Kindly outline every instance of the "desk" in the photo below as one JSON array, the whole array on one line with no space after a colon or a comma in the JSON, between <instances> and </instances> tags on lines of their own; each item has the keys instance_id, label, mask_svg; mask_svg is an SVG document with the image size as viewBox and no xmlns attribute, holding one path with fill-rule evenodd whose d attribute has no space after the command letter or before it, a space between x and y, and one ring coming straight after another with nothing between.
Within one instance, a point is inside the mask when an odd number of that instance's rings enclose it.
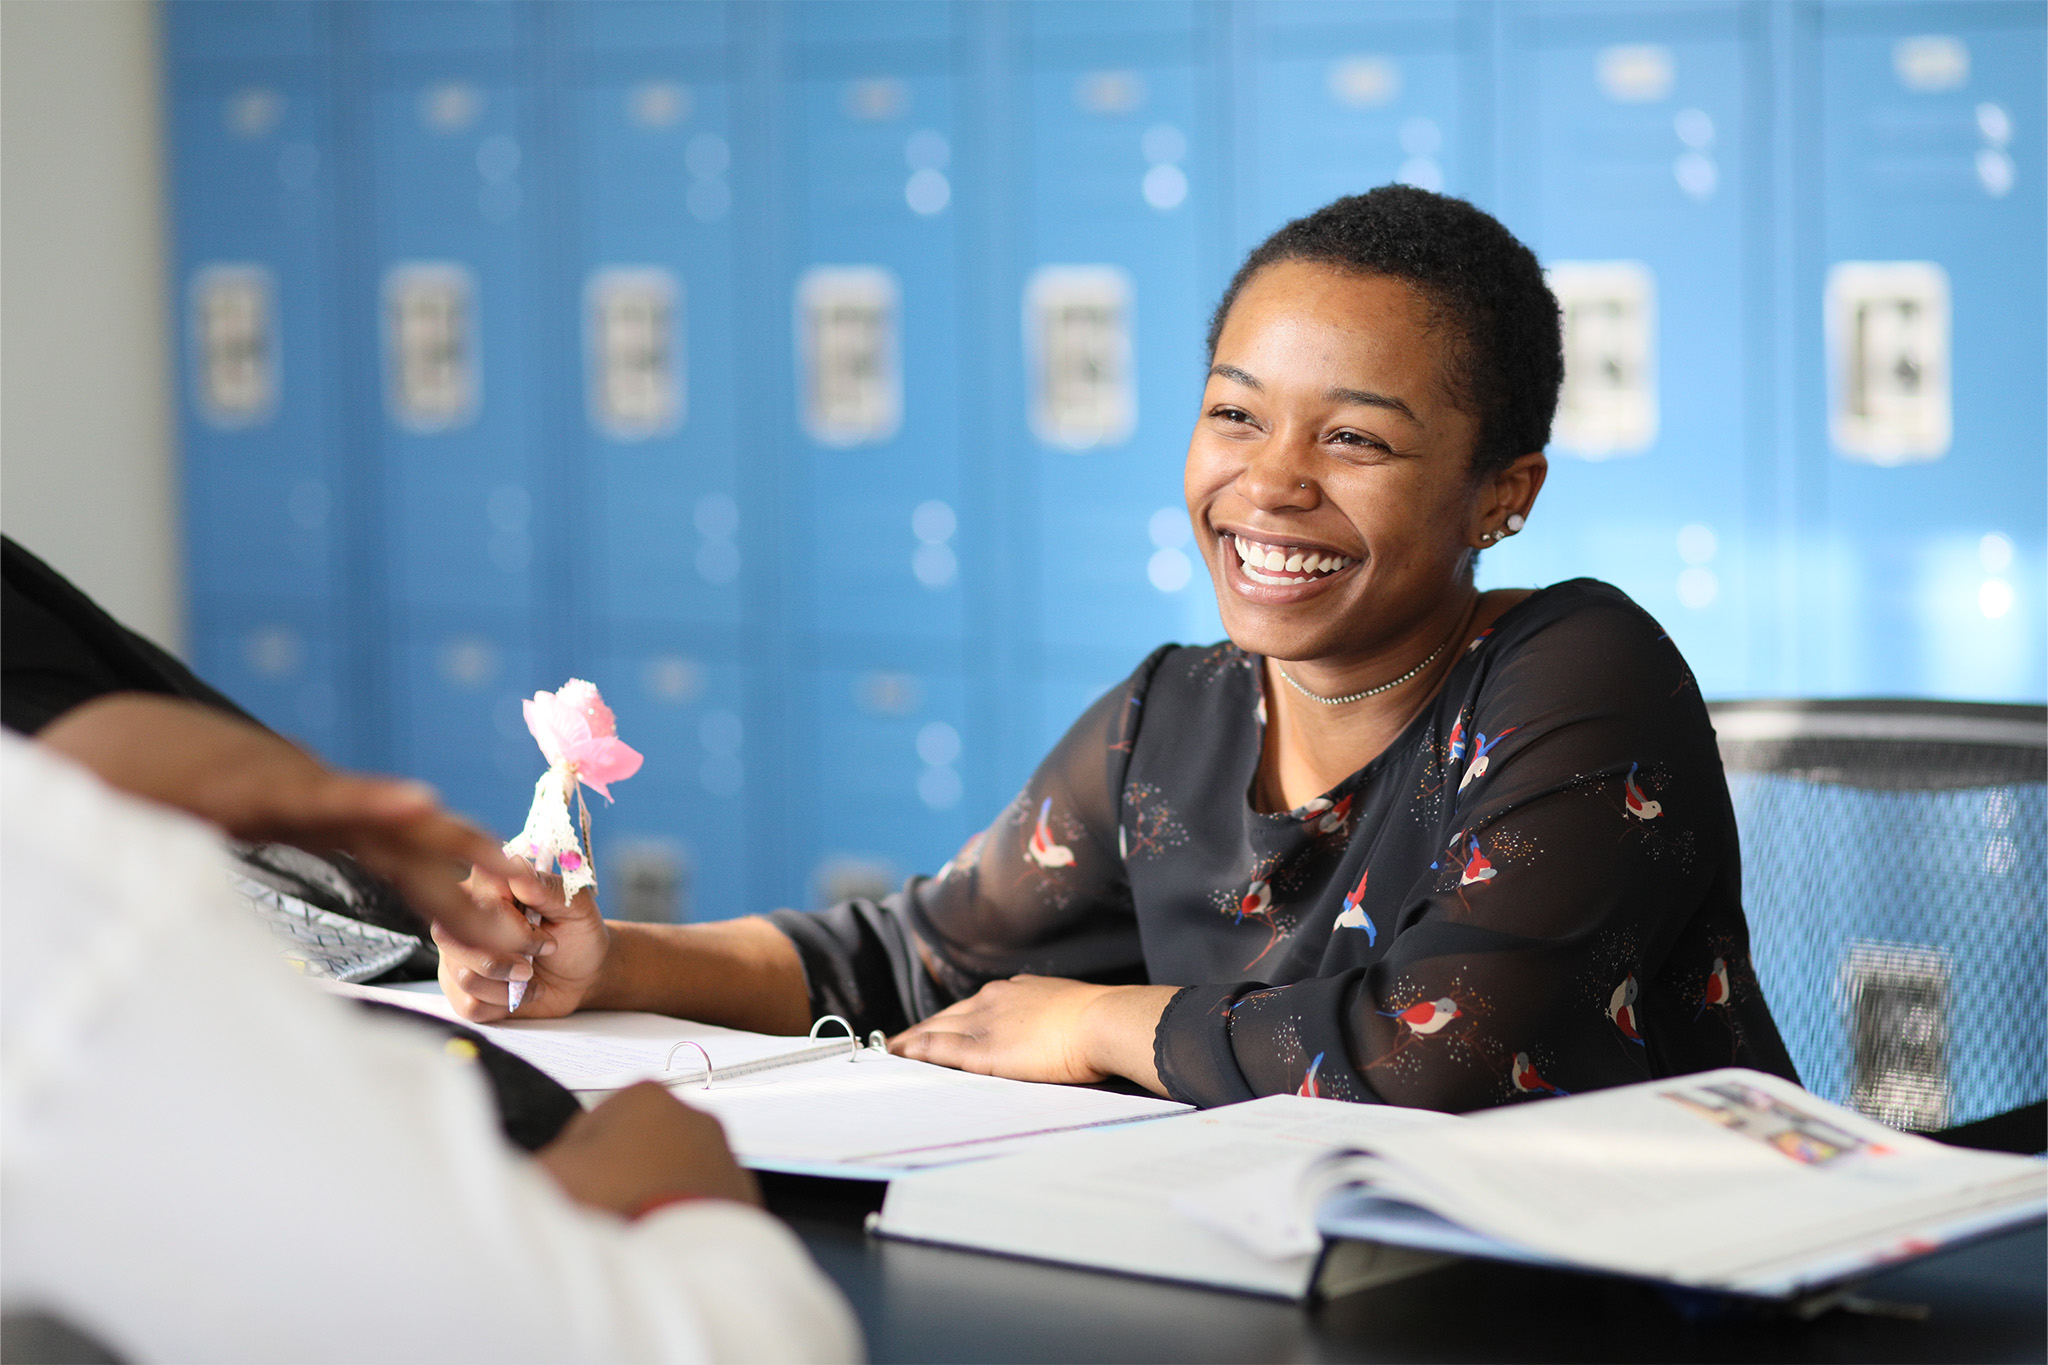
<instances>
[{"instance_id":1,"label":"desk","mask_svg":"<svg viewBox=\"0 0 2048 1365\"><path fill-rule=\"evenodd\" d=\"M1686 1322L1650 1289L1630 1283L1471 1261L1312 1307L864 1236L860 1222L880 1203L882 1186L770 1176L762 1182L770 1208L787 1219L856 1307L875 1362L1348 1360L1673 1361L1706 1360L2041 1361L2048 1356L2048 1234L2039 1226L1945 1254L1872 1280L1863 1292L1872 1299L1930 1307L1926 1321L1831 1313L1813 1321Z\"/></svg>"}]
</instances>

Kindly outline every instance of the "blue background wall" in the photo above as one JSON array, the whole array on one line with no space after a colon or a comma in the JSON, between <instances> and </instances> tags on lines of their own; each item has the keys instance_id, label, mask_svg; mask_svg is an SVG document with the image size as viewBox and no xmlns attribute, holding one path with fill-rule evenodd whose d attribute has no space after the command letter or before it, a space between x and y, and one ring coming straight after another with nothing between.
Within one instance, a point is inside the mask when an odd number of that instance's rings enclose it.
<instances>
[{"instance_id":1,"label":"blue background wall","mask_svg":"<svg viewBox=\"0 0 2048 1365\"><path fill-rule=\"evenodd\" d=\"M539 764L517 701L574 673L598 681L648 765L597 818L603 842L667 847L689 868L688 914L701 919L818 900L832 889L933 867L998 810L1075 713L1159 641L1220 634L1204 576L1176 589L1180 460L1200 386L1205 315L1240 254L1282 222L1339 194L1402 178L1474 199L1551 260L1638 260L1657 279L1659 438L1646 452L1591 463L1560 453L1529 531L1484 557L1487 586L1604 576L1661 618L1712 695L1908 695L2040 701L2048 690L2043 591L2048 465L2043 9L2035 3L934 3L268 3L171 0L167 35L179 288L211 264L261 265L274 281L278 401L262 421L217 428L197 405L189 331L182 423L195 666L268 720L340 762L422 775L494 828L516 827ZM1886 469L1846 459L1829 444L1822 302L1828 267L1845 260L1939 262L1954 294L1954 441L1943 459ZM1138 416L1129 439L1074 454L1032 435L1020 309L1031 272L1044 264L1115 265L1130 279ZM792 308L800 276L817 266L884 266L898 281L903 412L892 436L847 448L813 441L800 419ZM582 305L588 278L605 267L662 268L678 282L686 412L673 429L627 440L591 421ZM459 265L473 288L479 401L440 431L408 431L390 417L381 294L388 270L409 261ZM1646 44L1665 54L1669 89L1621 102L1597 78L1604 53ZM1896 45L1924 34L1958 39L1968 65L1942 89L1908 89Z\"/></svg>"}]
</instances>

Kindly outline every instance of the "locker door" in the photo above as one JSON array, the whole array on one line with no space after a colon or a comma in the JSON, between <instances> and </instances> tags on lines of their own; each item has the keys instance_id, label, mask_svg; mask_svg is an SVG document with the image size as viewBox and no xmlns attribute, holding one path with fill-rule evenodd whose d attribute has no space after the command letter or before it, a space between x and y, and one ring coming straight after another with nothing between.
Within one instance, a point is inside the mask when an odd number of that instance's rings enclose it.
<instances>
[{"instance_id":1,"label":"locker door","mask_svg":"<svg viewBox=\"0 0 2048 1365\"><path fill-rule=\"evenodd\" d=\"M528 162L533 129L526 92L508 80L419 77L409 65L379 85L373 101L374 251L380 338L389 576L396 601L405 606L500 608L529 619L539 607L540 541L564 531L562 490L544 485L538 450L541 408L529 363L537 274L529 224L540 203Z\"/></svg>"},{"instance_id":2,"label":"locker door","mask_svg":"<svg viewBox=\"0 0 2048 1365\"><path fill-rule=\"evenodd\" d=\"M1339 197L1395 181L1468 197L1483 196L1486 187L1474 182L1472 168L1480 161L1464 146L1472 78L1469 60L1459 48L1460 10L1452 5L1351 4L1307 5L1259 4L1246 9L1252 52L1243 69L1244 115L1238 157L1255 191L1238 211L1238 250L1248 251L1274 229Z\"/></svg>"},{"instance_id":3,"label":"locker door","mask_svg":"<svg viewBox=\"0 0 2048 1365\"><path fill-rule=\"evenodd\" d=\"M190 583L196 595L264 593L304 599L334 593L334 407L330 288L334 254L328 231L332 151L327 134L327 99L314 81L227 80L174 67L172 130L178 192L174 197L181 366L180 402Z\"/></svg>"},{"instance_id":4,"label":"locker door","mask_svg":"<svg viewBox=\"0 0 2048 1365\"><path fill-rule=\"evenodd\" d=\"M1020 444L1028 473L1024 572L1032 575L1020 634L1042 669L1041 699L1020 698L1007 769L1025 773L1073 718L1043 696L1099 692L1163 640L1213 640L1222 634L1206 573L1186 521L1180 472L1203 381L1202 335L1207 312L1223 282L1213 268L1214 171L1222 163L1201 106L1207 86L1192 57L1198 31L1190 10L1181 6L1083 7L1048 5L1029 9L1030 43L1019 85L1028 103L1019 124L1030 130L1020 177L1027 198L1018 235L1024 259L1013 297L1023 325L1025 411Z\"/></svg>"},{"instance_id":5,"label":"locker door","mask_svg":"<svg viewBox=\"0 0 2048 1365\"><path fill-rule=\"evenodd\" d=\"M598 665L606 697L618 717L620 737L647 756L641 772L614 790L617 804L591 811L599 850L600 896L608 914L661 914L658 889L665 876L675 886L668 914L691 921L722 919L771 907L752 901L745 805L749 789L766 780L744 723L755 684L750 668L706 652L692 631L652 628L622 634ZM640 894L654 903L644 912L627 901Z\"/></svg>"},{"instance_id":6,"label":"locker door","mask_svg":"<svg viewBox=\"0 0 2048 1365\"><path fill-rule=\"evenodd\" d=\"M448 806L507 838L522 827L534 784L547 765L525 724L520 703L538 690L558 688L562 679L542 677L526 634L500 615L469 613L422 613L411 616L397 634L393 655L393 741L400 771L434 784Z\"/></svg>"},{"instance_id":7,"label":"locker door","mask_svg":"<svg viewBox=\"0 0 2048 1365\"><path fill-rule=\"evenodd\" d=\"M1745 428L1744 241L1753 57L1734 10L1636 5L1622 11L1521 7L1507 11L1505 221L1542 259L1560 296L1567 327L1567 380L1550 449L1550 476L1525 532L1483 556L1480 585L1541 585L1584 574L1617 584L1666 627L1710 697L1751 690Z\"/></svg>"},{"instance_id":8,"label":"locker door","mask_svg":"<svg viewBox=\"0 0 2048 1365\"><path fill-rule=\"evenodd\" d=\"M732 132L725 84L651 68L634 77L596 80L574 92L568 208L575 222L571 264L580 312L576 438L588 505L584 609L605 618L737 628L742 618L742 574L773 571L771 536L758 534L747 554L748 517L741 507L736 400Z\"/></svg>"},{"instance_id":9,"label":"locker door","mask_svg":"<svg viewBox=\"0 0 2048 1365\"><path fill-rule=\"evenodd\" d=\"M948 76L907 69L900 54L874 75L824 75L794 82L787 93L799 143L794 152L791 302L802 498L783 535L794 628L818 642L913 641L956 658L963 627L962 546L980 531L963 513L956 223L952 88Z\"/></svg>"},{"instance_id":10,"label":"locker door","mask_svg":"<svg viewBox=\"0 0 2048 1365\"><path fill-rule=\"evenodd\" d=\"M810 904L826 904L846 896L894 892L908 874L931 874L974 832L998 814L967 800L962 774L967 755L967 691L958 671L924 664L921 657L875 655L806 671L792 682L792 705L814 719L819 786L806 795L804 819L782 829L763 845L782 848L793 870L807 876Z\"/></svg>"},{"instance_id":11,"label":"locker door","mask_svg":"<svg viewBox=\"0 0 2048 1365\"><path fill-rule=\"evenodd\" d=\"M330 92L313 61L325 37L322 13L251 12L251 30L231 33L210 7L181 5L171 9L168 117L172 157L173 287L187 584L195 668L267 722L340 762L358 757L343 724L343 673L338 667L340 585L337 531L341 519L332 282L337 255L331 233L333 156Z\"/></svg>"},{"instance_id":12,"label":"locker door","mask_svg":"<svg viewBox=\"0 0 2048 1365\"><path fill-rule=\"evenodd\" d=\"M1801 338L1828 352L1829 394L1805 394L1803 455L1822 493L1803 627L1823 648L1807 659L1802 687L1815 692L2040 701L2048 688L2042 592L2048 501L2044 383L2048 349L2041 316L2048 252L2042 165L2044 23L2040 7L1834 4L1821 10L1822 146L1817 149L1824 279L1808 280L1795 305L1813 321ZM1948 297L1946 337L1898 330L1893 289L1911 298L1914 277L1883 273L1920 262ZM1884 426L1909 421L1918 387L1921 402L1947 408L1946 433L1886 448ZM1873 409L1863 431L1843 415L1861 401ZM1851 352L1858 344L1875 375L1858 374Z\"/></svg>"},{"instance_id":13,"label":"locker door","mask_svg":"<svg viewBox=\"0 0 2048 1365\"><path fill-rule=\"evenodd\" d=\"M324 603L309 601L210 598L193 634L195 667L201 676L278 732L329 761L347 762L350 751L338 679L343 676L338 655L344 644Z\"/></svg>"}]
</instances>

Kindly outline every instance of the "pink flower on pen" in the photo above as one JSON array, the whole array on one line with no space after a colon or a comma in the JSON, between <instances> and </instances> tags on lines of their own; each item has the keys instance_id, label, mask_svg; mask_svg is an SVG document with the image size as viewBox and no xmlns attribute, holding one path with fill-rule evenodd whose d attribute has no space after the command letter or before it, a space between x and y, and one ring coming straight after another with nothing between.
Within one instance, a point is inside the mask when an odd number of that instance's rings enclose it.
<instances>
[{"instance_id":1,"label":"pink flower on pen","mask_svg":"<svg viewBox=\"0 0 2048 1365\"><path fill-rule=\"evenodd\" d=\"M525 720L550 766L565 766L584 785L610 800L608 784L631 777L642 766L643 756L617 738L615 715L603 702L597 688L587 681L572 679L555 693L539 692L522 704Z\"/></svg>"}]
</instances>

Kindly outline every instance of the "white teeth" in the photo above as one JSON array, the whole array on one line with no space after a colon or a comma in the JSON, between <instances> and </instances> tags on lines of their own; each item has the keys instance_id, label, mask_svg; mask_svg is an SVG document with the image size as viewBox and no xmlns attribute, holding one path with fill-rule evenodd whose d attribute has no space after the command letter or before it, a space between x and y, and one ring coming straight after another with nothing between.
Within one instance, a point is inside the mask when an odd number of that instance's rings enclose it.
<instances>
[{"instance_id":1,"label":"white teeth","mask_svg":"<svg viewBox=\"0 0 2048 1365\"><path fill-rule=\"evenodd\" d=\"M1257 582L1275 584L1288 584L1302 581L1299 575L1328 574L1349 566L1353 561L1345 557L1272 547L1232 534L1231 539L1247 575Z\"/></svg>"}]
</instances>

